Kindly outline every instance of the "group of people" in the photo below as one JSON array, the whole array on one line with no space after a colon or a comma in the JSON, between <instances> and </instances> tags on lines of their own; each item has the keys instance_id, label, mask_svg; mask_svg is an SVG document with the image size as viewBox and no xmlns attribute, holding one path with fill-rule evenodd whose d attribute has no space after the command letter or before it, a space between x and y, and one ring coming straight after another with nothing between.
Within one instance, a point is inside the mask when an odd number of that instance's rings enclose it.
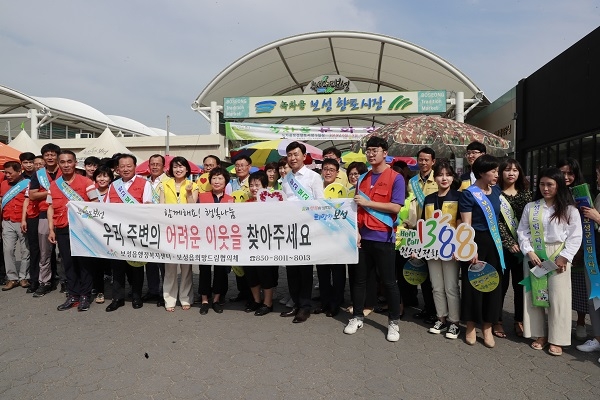
<instances>
[{"instance_id":1,"label":"group of people","mask_svg":"<svg viewBox=\"0 0 600 400\"><path fill-rule=\"evenodd\" d=\"M190 164L184 157L173 157L165 173L165 158L159 154L149 157L149 177L136 175L137 158L127 153L100 160L92 156L85 160L84 172L79 173L75 154L50 143L43 146L41 156L23 152L20 162L6 162L0 186L4 261L3 292L21 286L35 297L42 297L60 284L67 298L57 309L87 311L91 302L104 303L105 275L112 278L112 300L105 311L114 312L125 304L127 280L134 310L151 301L173 313L178 302L183 310L189 310L195 300L200 302L200 313L222 313L228 288L228 273L233 269L239 294L233 301L246 300L245 311L261 317L273 311L274 290L278 284L278 266L200 266L198 293L195 297L192 281L192 265L147 263L143 268L121 260L93 259L71 255L66 204L71 201L141 204L232 203L240 192L247 201L254 202L262 189L283 191L287 202L325 198L325 188L337 183L347 189L357 205L359 259L357 265L317 265L319 306L312 308L313 265L286 266L290 308L279 315L293 318L294 323L306 322L312 313L335 317L343 306L347 275L349 277L351 317L343 332L352 335L362 328L365 316L374 310L383 311L377 296L385 296L388 316L388 341L399 341L399 323L406 307L418 306L417 287L404 280L403 269L417 257L403 258L397 250L397 233L415 228L419 219L430 219L437 209L450 216L449 224L456 228L462 223L472 226L478 251L469 262L427 260L428 277L420 284L425 305L416 316L431 325L428 332L456 340L461 334L460 321L466 325L465 342L476 344L476 325L481 323L484 346L495 347L494 337L505 338L502 320L503 300L512 281L514 297L516 335L535 338L530 347L537 349L549 348L550 354L561 355L563 346L571 345L571 308L578 304L577 336L585 337L585 314L590 312L595 337L578 347L583 351L600 350L600 313L588 299L590 284L581 260L582 215L600 224L600 201L596 198L595 208L577 207L568 188L583 182L580 169L575 159L567 159L557 167L541 171L533 197L520 164L515 159L499 160L487 154L483 143L473 142L467 147L466 158L472 170L458 178L450 162L436 159L434 150L425 147L417 153L418 173L412 178L405 163L386 164L387 142L374 136L367 141L365 154L369 165L355 161L343 169L339 149L326 148L319 174L305 166L306 148L300 141L288 144L286 157L251 174L252 159L246 155L234 159L235 177L231 177L216 155L203 159L204 175L192 182ZM557 268L545 277L546 307L519 283L530 276L530 269L550 259ZM500 284L491 291L478 291L469 281L469 271L473 265L488 265L500 276ZM20 267L16 262L16 241L21 251ZM62 260L56 265L55 246ZM148 292L142 295L145 278Z\"/></svg>"}]
</instances>

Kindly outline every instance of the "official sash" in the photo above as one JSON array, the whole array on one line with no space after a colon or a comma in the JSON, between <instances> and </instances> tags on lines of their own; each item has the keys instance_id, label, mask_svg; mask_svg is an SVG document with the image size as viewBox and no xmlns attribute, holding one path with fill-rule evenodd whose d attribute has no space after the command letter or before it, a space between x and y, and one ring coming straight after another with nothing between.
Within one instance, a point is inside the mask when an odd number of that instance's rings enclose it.
<instances>
[{"instance_id":1,"label":"official sash","mask_svg":"<svg viewBox=\"0 0 600 400\"><path fill-rule=\"evenodd\" d=\"M121 199L123 203L130 204L139 204L139 203L125 188L122 179L118 179L113 182L113 185L116 192L120 199Z\"/></svg>"},{"instance_id":2,"label":"official sash","mask_svg":"<svg viewBox=\"0 0 600 400\"><path fill-rule=\"evenodd\" d=\"M42 187L47 191L49 190L50 186L50 181L49 181L46 168L45 167L40 169L36 172L36 174L39 182L41 187Z\"/></svg>"},{"instance_id":3,"label":"official sash","mask_svg":"<svg viewBox=\"0 0 600 400\"><path fill-rule=\"evenodd\" d=\"M152 181L149 180L149 181L151 185L152 197L152 202L155 204L159 204L160 202L160 198L159 191L155 189L153 184ZM157 186L158 188L158 185L162 184L160 181Z\"/></svg>"},{"instance_id":4,"label":"official sash","mask_svg":"<svg viewBox=\"0 0 600 400\"><path fill-rule=\"evenodd\" d=\"M399 217L394 221L392 217L388 214L368 207L361 207L368 213L392 229L399 224ZM360 190L360 186L363 180L368 172L363 174L359 178L356 186L356 190L359 195L365 199L370 200L367 194L366 194Z\"/></svg>"},{"instance_id":5,"label":"official sash","mask_svg":"<svg viewBox=\"0 0 600 400\"><path fill-rule=\"evenodd\" d=\"M517 241L517 230L519 221L516 218L515 213L512 207L504 195L500 194L500 210L503 217L513 238Z\"/></svg>"},{"instance_id":6,"label":"official sash","mask_svg":"<svg viewBox=\"0 0 600 400\"><path fill-rule=\"evenodd\" d=\"M480 188L472 184L467 190L471 192L475 200L485 215L487 224L495 244L501 264L502 270L503 272L505 268L505 264L501 238L499 232L497 220L496 216L492 207L491 201L487 197Z\"/></svg>"},{"instance_id":7,"label":"official sash","mask_svg":"<svg viewBox=\"0 0 600 400\"><path fill-rule=\"evenodd\" d=\"M595 299L595 307L598 302L596 299L600 300L600 272L597 261L597 250L595 244L595 223L581 214L583 233L583 240L582 245L584 252L584 264L590 283L590 299ZM585 206L585 207L594 208L591 196L589 189L589 185L585 184L575 186L572 191L574 197L578 207Z\"/></svg>"},{"instance_id":8,"label":"official sash","mask_svg":"<svg viewBox=\"0 0 600 400\"><path fill-rule=\"evenodd\" d=\"M294 176L292 172L288 172L284 178L294 193L299 199L304 200L312 200L314 199L310 191L307 190Z\"/></svg>"},{"instance_id":9,"label":"official sash","mask_svg":"<svg viewBox=\"0 0 600 400\"><path fill-rule=\"evenodd\" d=\"M421 209L423 208L424 203L425 195L420 185L419 184L420 176L421 175L417 174L409 180L409 182Z\"/></svg>"},{"instance_id":10,"label":"official sash","mask_svg":"<svg viewBox=\"0 0 600 400\"><path fill-rule=\"evenodd\" d=\"M55 181L55 182L58 188L69 201L84 201L84 200L79 194L74 191L72 187L67 184L64 180L62 176Z\"/></svg>"},{"instance_id":11,"label":"official sash","mask_svg":"<svg viewBox=\"0 0 600 400\"><path fill-rule=\"evenodd\" d=\"M27 179L23 179L11 187L11 189L2 197L1 208L3 209L7 203L13 199L15 197L22 191L27 188L31 180Z\"/></svg>"}]
</instances>

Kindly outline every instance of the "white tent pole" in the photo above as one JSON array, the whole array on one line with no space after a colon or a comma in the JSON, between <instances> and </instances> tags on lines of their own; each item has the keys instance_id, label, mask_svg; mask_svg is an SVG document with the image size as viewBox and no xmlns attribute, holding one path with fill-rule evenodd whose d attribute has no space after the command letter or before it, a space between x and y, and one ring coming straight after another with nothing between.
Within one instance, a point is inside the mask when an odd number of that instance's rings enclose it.
<instances>
[{"instance_id":1,"label":"white tent pole","mask_svg":"<svg viewBox=\"0 0 600 400\"><path fill-rule=\"evenodd\" d=\"M464 122L464 92L456 92L456 98L455 96L456 101L455 110L455 120L458 122Z\"/></svg>"},{"instance_id":2,"label":"white tent pole","mask_svg":"<svg viewBox=\"0 0 600 400\"><path fill-rule=\"evenodd\" d=\"M31 124L31 131L30 136L31 134L31 139L36 140L38 139L38 120L37 116L38 114L36 109L32 109L28 111L29 115L29 116Z\"/></svg>"},{"instance_id":3,"label":"white tent pole","mask_svg":"<svg viewBox=\"0 0 600 400\"><path fill-rule=\"evenodd\" d=\"M11 127L10 120L8 120L7 123L7 127L8 133L7 131L8 135L7 135L8 137L8 142L9 144L12 140L11 133Z\"/></svg>"},{"instance_id":4,"label":"white tent pole","mask_svg":"<svg viewBox=\"0 0 600 400\"><path fill-rule=\"evenodd\" d=\"M218 115L218 111L217 102L213 101L211 101L210 106L210 124L211 126L210 130L210 134L215 135L217 135L219 131L218 128L219 120Z\"/></svg>"}]
</instances>

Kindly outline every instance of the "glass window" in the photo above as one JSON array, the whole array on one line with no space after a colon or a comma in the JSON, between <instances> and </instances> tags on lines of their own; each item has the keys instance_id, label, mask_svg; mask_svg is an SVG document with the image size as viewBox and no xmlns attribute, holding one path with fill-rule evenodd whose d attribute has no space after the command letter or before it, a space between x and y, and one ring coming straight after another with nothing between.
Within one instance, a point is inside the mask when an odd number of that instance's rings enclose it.
<instances>
[{"instance_id":1,"label":"glass window","mask_svg":"<svg viewBox=\"0 0 600 400\"><path fill-rule=\"evenodd\" d=\"M51 139L65 139L66 137L66 127L65 125L57 124L53 124L52 129Z\"/></svg>"},{"instance_id":2,"label":"glass window","mask_svg":"<svg viewBox=\"0 0 600 400\"><path fill-rule=\"evenodd\" d=\"M595 166L595 137L592 135L582 138L581 149L582 149L581 162L581 166L583 174L585 181L593 187L594 182L596 181Z\"/></svg>"},{"instance_id":3,"label":"glass window","mask_svg":"<svg viewBox=\"0 0 600 400\"><path fill-rule=\"evenodd\" d=\"M556 163L558 163L558 161L567 157L568 157L568 142L564 142L559 144L559 149L558 151Z\"/></svg>"},{"instance_id":4,"label":"glass window","mask_svg":"<svg viewBox=\"0 0 600 400\"><path fill-rule=\"evenodd\" d=\"M570 141L569 150L569 157L576 158L574 159L580 160L580 139L577 139Z\"/></svg>"},{"instance_id":5,"label":"glass window","mask_svg":"<svg viewBox=\"0 0 600 400\"><path fill-rule=\"evenodd\" d=\"M51 124L47 124L39 128L38 129L38 138L41 139L50 139L50 130Z\"/></svg>"}]
</instances>

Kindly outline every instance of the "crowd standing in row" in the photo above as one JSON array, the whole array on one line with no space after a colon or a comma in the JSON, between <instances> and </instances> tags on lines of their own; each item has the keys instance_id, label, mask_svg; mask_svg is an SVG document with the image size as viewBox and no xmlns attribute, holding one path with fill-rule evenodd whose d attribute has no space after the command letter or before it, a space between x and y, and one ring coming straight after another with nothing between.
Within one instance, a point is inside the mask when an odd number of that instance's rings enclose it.
<instances>
[{"instance_id":1,"label":"crowd standing in row","mask_svg":"<svg viewBox=\"0 0 600 400\"><path fill-rule=\"evenodd\" d=\"M215 155L204 158L204 175L196 182L190 181L191 167L184 157L173 157L165 175L165 157L156 154L149 159L149 177L136 176L136 157L122 153L108 159L87 158L84 175L77 172L75 154L50 143L43 146L41 156L23 152L20 162L7 162L1 176L3 260L3 292L19 286L40 298L59 285L67 298L57 309L87 311L91 302L104 303L104 275L112 275L112 300L105 311L112 312L125 305L127 278L134 310L151 301L173 313L179 300L182 310L189 310L194 302L191 265L147 263L144 268L121 261L71 256L66 206L69 200L110 203L143 204L229 203L240 193L252 203L261 189L281 190L289 201L300 201L299 188L312 199L324 199L324 188L337 183L346 188L357 204L359 263L348 266L352 316L343 333L355 334L370 311L384 311L378 304L378 290L381 286L387 302L389 342L399 340L399 322L407 307L418 305L416 286L406 283L402 271L408 261L396 251L396 229L415 229L418 219L429 219L436 209L450 215L453 228L464 222L474 228L478 252L470 262L428 260L429 277L421 284L424 309L415 316L430 324L429 332L455 339L460 335L460 320L466 324L465 341L471 345L476 343L476 325L481 323L484 346L495 347L494 337L506 338L502 320L503 301L511 282L514 292L515 334L535 338L530 347L541 350L549 346L549 354L562 355L562 347L571 345L571 308L578 312L576 331L578 339L585 339L585 313L591 315L594 338L577 347L583 351L600 351L600 313L588 299L590 286L581 256L582 227L580 213L600 225L600 195L593 207L576 208L569 188L583 182L578 162L571 158L541 172L534 202L520 163L513 159L501 161L487 154L485 146L475 141L468 146L466 156L472 171L458 178L449 162L436 162L434 150L425 147L416 154L420 173L411 178L404 162L386 165L387 141L372 137L366 144L366 156L371 168L360 162L351 163L346 171L341 166L341 153L335 148L326 149L320 175L306 166L306 149L302 143L293 142L287 146L287 157L251 174L252 159L244 155L234 160L235 178L231 178ZM278 267L256 266L200 266L198 296L201 315L210 309L222 314L227 292L229 270L235 271L238 294L232 301L247 300L245 310L261 317L273 311L273 292L278 280ZM293 265L286 268L290 299L280 317L292 317L295 324L305 322L312 313L335 317L345 301L346 265L317 265L320 305L312 308L313 265ZM551 258L558 269L548 277L547 325L545 308L533 303L531 295L519 284L532 268ZM468 281L469 266L483 260L498 272L502 283L489 293L476 290ZM17 269L15 249L18 240L22 261ZM144 269L149 291L142 296ZM61 263L56 263L55 244L60 251ZM600 167L596 170L600 186ZM595 229L597 244L600 235Z\"/></svg>"}]
</instances>

